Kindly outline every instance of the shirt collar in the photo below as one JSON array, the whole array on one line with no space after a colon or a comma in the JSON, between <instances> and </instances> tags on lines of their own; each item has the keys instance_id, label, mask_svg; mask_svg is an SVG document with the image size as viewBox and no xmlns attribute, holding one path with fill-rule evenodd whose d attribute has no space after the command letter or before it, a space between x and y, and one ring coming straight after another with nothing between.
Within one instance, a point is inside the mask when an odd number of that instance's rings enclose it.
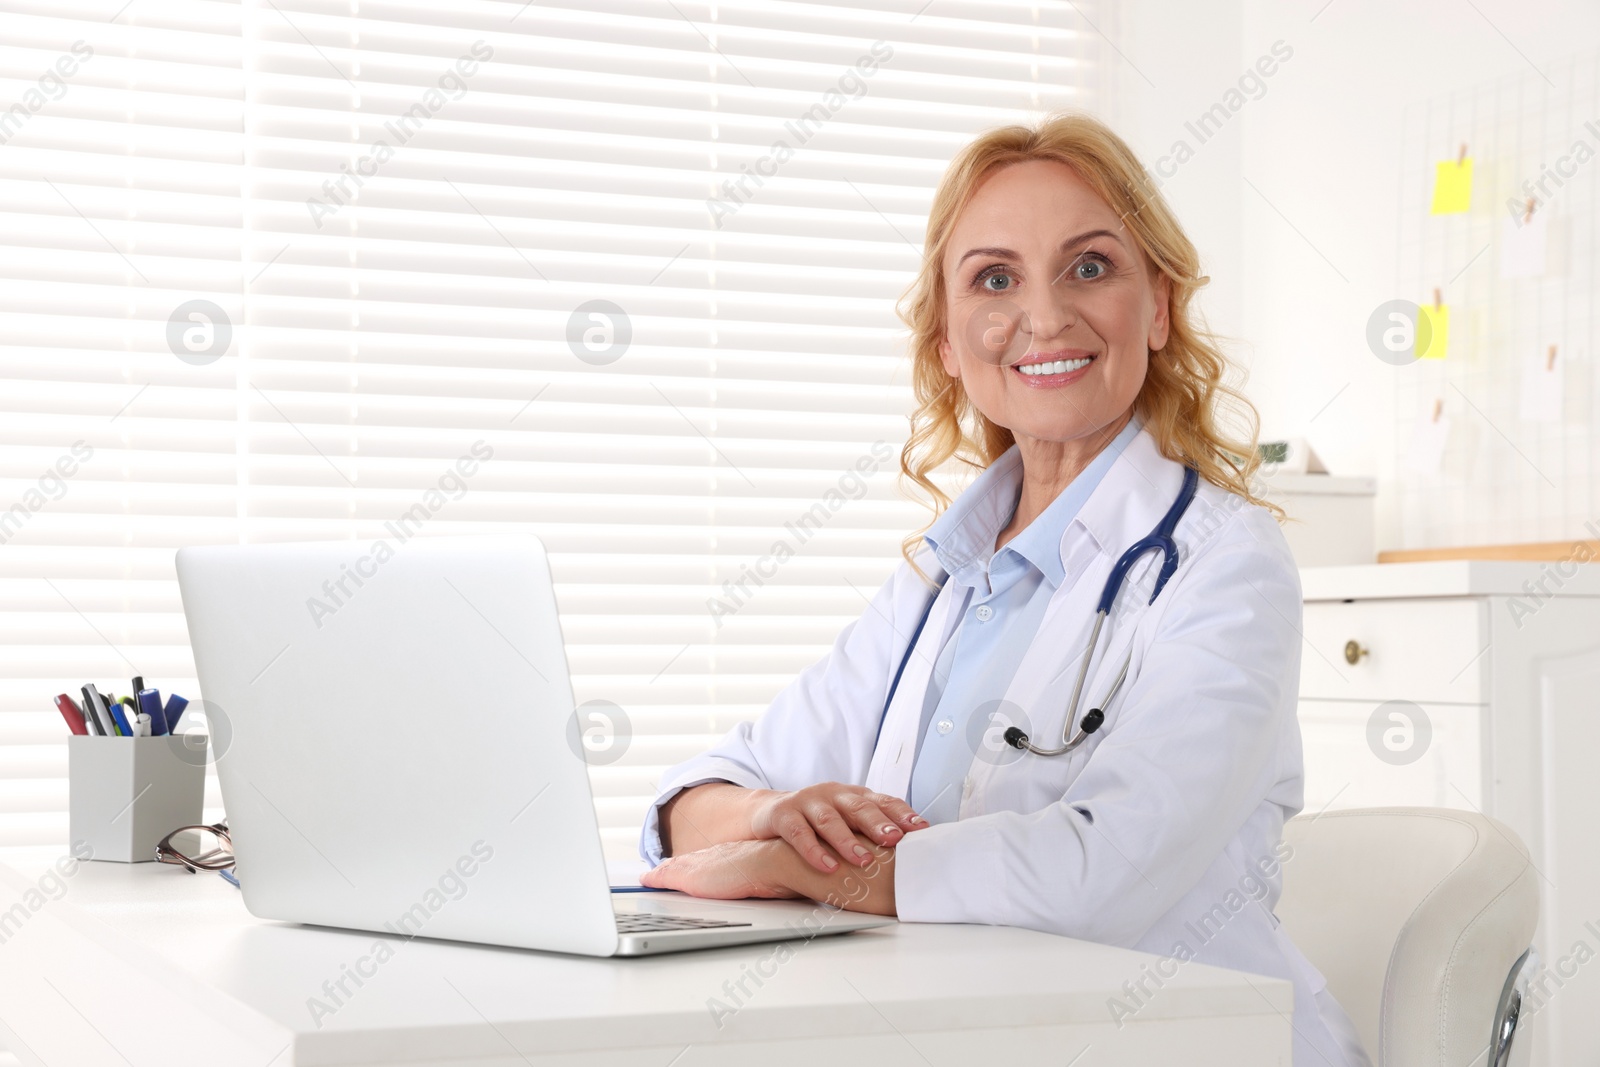
<instances>
[{"instance_id":1,"label":"shirt collar","mask_svg":"<svg viewBox=\"0 0 1600 1067\"><path fill-rule=\"evenodd\" d=\"M1014 515L1020 494L1022 465L1019 447L1015 443L976 478L922 536L948 574L972 586L973 571L989 564L998 532ZM1135 414L1118 434L1028 527L1008 542L1001 551L1013 551L1041 571L1054 587L1059 587L1066 576L1061 554L1063 533L1125 447L1141 430L1143 423Z\"/></svg>"},{"instance_id":2,"label":"shirt collar","mask_svg":"<svg viewBox=\"0 0 1600 1067\"><path fill-rule=\"evenodd\" d=\"M995 537L1015 512L1021 481L1021 455L1014 444L980 473L923 534L923 539L946 572L964 584L979 585L972 579L974 570L982 568L992 556Z\"/></svg>"}]
</instances>

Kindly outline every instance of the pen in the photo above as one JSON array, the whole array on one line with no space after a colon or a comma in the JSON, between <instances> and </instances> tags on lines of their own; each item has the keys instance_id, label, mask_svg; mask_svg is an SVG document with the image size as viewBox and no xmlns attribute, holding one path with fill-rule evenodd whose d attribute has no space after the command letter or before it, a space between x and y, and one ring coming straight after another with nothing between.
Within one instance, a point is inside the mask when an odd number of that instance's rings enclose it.
<instances>
[{"instance_id":1,"label":"pen","mask_svg":"<svg viewBox=\"0 0 1600 1067\"><path fill-rule=\"evenodd\" d=\"M137 694L145 689L144 680L142 676L134 676L131 680L131 692Z\"/></svg>"},{"instance_id":2,"label":"pen","mask_svg":"<svg viewBox=\"0 0 1600 1067\"><path fill-rule=\"evenodd\" d=\"M178 722L189 702L184 698L172 692L168 695L164 710L164 715L167 727L168 733L174 732Z\"/></svg>"},{"instance_id":3,"label":"pen","mask_svg":"<svg viewBox=\"0 0 1600 1067\"><path fill-rule=\"evenodd\" d=\"M118 706L118 702L113 694L96 690L95 694L98 702L99 713L106 728L108 736L123 736L117 723L111 708Z\"/></svg>"},{"instance_id":4,"label":"pen","mask_svg":"<svg viewBox=\"0 0 1600 1067\"><path fill-rule=\"evenodd\" d=\"M120 732L111 709L116 703L114 697L110 694L96 691L96 695L98 702L101 716L107 728L107 736L120 736Z\"/></svg>"},{"instance_id":5,"label":"pen","mask_svg":"<svg viewBox=\"0 0 1600 1067\"><path fill-rule=\"evenodd\" d=\"M150 715L140 712L135 714L133 724L133 737L146 737L151 736L152 724Z\"/></svg>"},{"instance_id":6,"label":"pen","mask_svg":"<svg viewBox=\"0 0 1600 1067\"><path fill-rule=\"evenodd\" d=\"M151 736L163 736L169 734L169 727L163 710L159 691L148 687L138 692L138 711L149 718Z\"/></svg>"},{"instance_id":7,"label":"pen","mask_svg":"<svg viewBox=\"0 0 1600 1067\"><path fill-rule=\"evenodd\" d=\"M74 735L85 735L89 733L83 713L69 695L64 693L56 696L55 703L59 711Z\"/></svg>"},{"instance_id":8,"label":"pen","mask_svg":"<svg viewBox=\"0 0 1600 1067\"><path fill-rule=\"evenodd\" d=\"M114 736L114 730L107 714L101 706L100 697L93 684L89 683L81 687L84 702L83 706L93 733L99 736Z\"/></svg>"},{"instance_id":9,"label":"pen","mask_svg":"<svg viewBox=\"0 0 1600 1067\"><path fill-rule=\"evenodd\" d=\"M124 705L119 702L110 704L110 712L114 722L121 736L133 737L133 731L124 711Z\"/></svg>"},{"instance_id":10,"label":"pen","mask_svg":"<svg viewBox=\"0 0 1600 1067\"><path fill-rule=\"evenodd\" d=\"M116 717L112 709L120 706L119 702L113 694L107 693L98 693L104 716L109 726L109 735L114 736L123 736L121 729L116 722Z\"/></svg>"}]
</instances>

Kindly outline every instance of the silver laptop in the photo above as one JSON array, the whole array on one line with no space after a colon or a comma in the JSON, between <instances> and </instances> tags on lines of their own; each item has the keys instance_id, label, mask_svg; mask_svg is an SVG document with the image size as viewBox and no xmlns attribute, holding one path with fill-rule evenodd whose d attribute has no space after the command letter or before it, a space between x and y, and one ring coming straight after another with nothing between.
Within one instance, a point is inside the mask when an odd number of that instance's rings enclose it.
<instances>
[{"instance_id":1,"label":"silver laptop","mask_svg":"<svg viewBox=\"0 0 1600 1067\"><path fill-rule=\"evenodd\" d=\"M704 901L672 892L611 892L546 554L534 536L496 536L183 548L177 554L178 577L245 905L255 916L311 924L601 956L635 955L842 933L893 922L804 901Z\"/></svg>"}]
</instances>

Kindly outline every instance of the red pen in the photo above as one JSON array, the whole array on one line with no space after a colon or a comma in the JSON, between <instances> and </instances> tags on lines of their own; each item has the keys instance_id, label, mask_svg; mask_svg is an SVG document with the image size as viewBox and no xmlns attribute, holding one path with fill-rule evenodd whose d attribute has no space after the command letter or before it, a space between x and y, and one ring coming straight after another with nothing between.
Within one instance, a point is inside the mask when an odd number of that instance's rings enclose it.
<instances>
[{"instance_id":1,"label":"red pen","mask_svg":"<svg viewBox=\"0 0 1600 1067\"><path fill-rule=\"evenodd\" d=\"M89 734L83 713L75 701L67 694L59 694L55 699L56 706L73 734L84 735Z\"/></svg>"}]
</instances>

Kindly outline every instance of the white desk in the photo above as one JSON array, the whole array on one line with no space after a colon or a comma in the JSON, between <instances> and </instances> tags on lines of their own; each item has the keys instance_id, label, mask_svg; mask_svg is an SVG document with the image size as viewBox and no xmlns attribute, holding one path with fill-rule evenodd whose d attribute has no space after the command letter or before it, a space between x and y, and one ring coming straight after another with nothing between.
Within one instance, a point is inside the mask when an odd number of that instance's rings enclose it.
<instances>
[{"instance_id":1,"label":"white desk","mask_svg":"<svg viewBox=\"0 0 1600 1067\"><path fill-rule=\"evenodd\" d=\"M29 1065L56 1067L372 1065L507 1067L534 1064L688 1067L763 1064L961 1065L983 1063L1112 1065L1164 1063L1250 1065L1291 1063L1291 983L1189 963L1177 968L1132 1017L1115 1024L1107 1002L1158 961L1154 956L1012 928L913 924L809 941L702 951L633 960L604 960L313 928L257 920L245 912L239 892L218 877L150 864L83 863L56 901L27 896L54 856L36 851L6 854L0 881L0 1041ZM315 1021L307 1003L364 957L369 974L334 1013ZM736 1006L729 986L754 969L767 976L719 1026L707 1001ZM374 947L382 941L395 953L379 965Z\"/></svg>"}]
</instances>

